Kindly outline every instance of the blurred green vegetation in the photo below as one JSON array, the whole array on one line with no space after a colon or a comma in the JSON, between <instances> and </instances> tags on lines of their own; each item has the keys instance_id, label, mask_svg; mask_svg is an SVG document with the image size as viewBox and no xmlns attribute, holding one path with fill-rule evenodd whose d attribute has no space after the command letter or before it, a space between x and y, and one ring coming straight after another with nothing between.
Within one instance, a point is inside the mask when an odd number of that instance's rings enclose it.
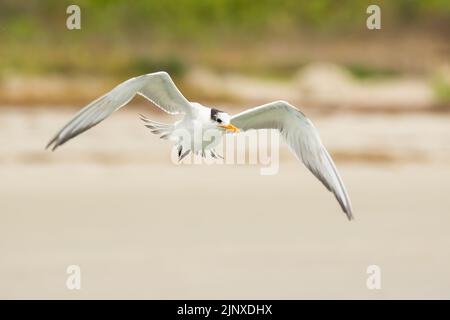
<instances>
[{"instance_id":1,"label":"blurred green vegetation","mask_svg":"<svg viewBox=\"0 0 450 320\"><path fill-rule=\"evenodd\" d=\"M433 82L433 90L434 88L435 95L439 103L442 103L442 105L446 105L447 107L450 102L450 82L447 81L441 78L437 77Z\"/></svg>"},{"instance_id":2,"label":"blurred green vegetation","mask_svg":"<svg viewBox=\"0 0 450 320\"><path fill-rule=\"evenodd\" d=\"M317 38L323 41L345 35L366 35L366 9L369 4L378 4L382 9L383 32L398 32L402 30L417 29L448 37L450 28L450 0L345 1L325 0L304 1L290 0L189 0L149 1L77 0L73 1L49 0L1 0L0 5L0 77L13 73L38 74L46 73L70 75L85 74L125 76L163 69L177 76L183 74L189 64L203 64L219 70L234 66L249 71L283 78L292 67L300 67L308 61L293 60L277 62L269 57L252 60L244 53L252 46L263 46L267 42L289 43L301 37ZM67 16L66 9L69 4L78 4L81 9L81 30L67 30L65 26ZM350 65L349 70L357 76L364 78L373 75L390 76L392 71L379 71L360 65ZM262 64L268 65L266 69L259 70Z\"/></svg>"},{"instance_id":3,"label":"blurred green vegetation","mask_svg":"<svg viewBox=\"0 0 450 320\"><path fill-rule=\"evenodd\" d=\"M352 75L357 79L383 79L392 77L400 75L398 71L392 69L380 68L375 68L358 64L353 64L345 66Z\"/></svg>"}]
</instances>

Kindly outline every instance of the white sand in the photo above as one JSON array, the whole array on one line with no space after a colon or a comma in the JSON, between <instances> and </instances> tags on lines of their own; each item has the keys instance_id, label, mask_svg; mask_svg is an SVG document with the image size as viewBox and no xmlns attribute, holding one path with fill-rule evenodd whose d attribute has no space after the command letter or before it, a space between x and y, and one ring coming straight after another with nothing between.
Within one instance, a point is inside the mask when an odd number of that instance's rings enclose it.
<instances>
[{"instance_id":1,"label":"white sand","mask_svg":"<svg viewBox=\"0 0 450 320\"><path fill-rule=\"evenodd\" d=\"M327 145L336 152L399 152L403 155L424 154L423 158L389 162L371 162L337 161L353 202L356 221L348 222L333 197L301 166L284 153L279 174L267 177L260 176L257 168L248 166L175 166L169 162L169 145L158 140L138 124L134 112L115 115L110 121L69 143L56 153L44 152L43 147L52 134L67 118L68 112L57 113L41 110L25 113L2 110L0 116L0 298L372 298L450 298L450 169L445 141L449 141L448 116L350 116L315 119ZM82 266L82 290L70 291L65 287L67 265ZM382 272L382 289L373 291L366 289L366 267L372 264L380 265ZM438 139L427 145L423 135ZM201 200L204 205L193 205ZM417 144L411 139L418 136ZM385 131L376 130L381 125Z\"/></svg>"}]
</instances>

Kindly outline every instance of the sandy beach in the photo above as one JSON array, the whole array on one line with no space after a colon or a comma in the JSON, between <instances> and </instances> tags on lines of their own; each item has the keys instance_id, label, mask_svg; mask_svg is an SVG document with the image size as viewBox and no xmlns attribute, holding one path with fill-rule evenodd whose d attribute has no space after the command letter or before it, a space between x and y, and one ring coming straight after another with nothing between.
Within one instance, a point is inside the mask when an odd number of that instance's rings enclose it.
<instances>
[{"instance_id":1,"label":"sandy beach","mask_svg":"<svg viewBox=\"0 0 450 320\"><path fill-rule=\"evenodd\" d=\"M274 176L261 176L257 166L244 165L178 166L170 162L170 145L152 135L139 123L135 110L120 112L104 123L52 153L43 149L47 141L75 110L14 109L2 108L0 112L0 298L122 298L187 299L246 298L250 299L347 298L391 299L396 298L450 298L450 198L447 194L450 187L449 115L418 114L406 115L314 115L313 119L336 162L352 199L356 221L348 222L332 195L282 147L280 171ZM66 268L70 265L80 265L82 274L82 290L68 290ZM378 265L382 270L381 290L368 290L366 286L368 265ZM156 114L153 118L167 120Z\"/></svg>"}]
</instances>

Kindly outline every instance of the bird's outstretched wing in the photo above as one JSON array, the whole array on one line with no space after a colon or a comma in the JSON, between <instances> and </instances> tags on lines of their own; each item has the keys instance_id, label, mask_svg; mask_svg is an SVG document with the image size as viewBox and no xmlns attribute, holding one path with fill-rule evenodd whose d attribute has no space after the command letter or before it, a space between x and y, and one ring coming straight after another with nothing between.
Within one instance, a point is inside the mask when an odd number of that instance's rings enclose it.
<instances>
[{"instance_id":1,"label":"bird's outstretched wing","mask_svg":"<svg viewBox=\"0 0 450 320\"><path fill-rule=\"evenodd\" d=\"M250 109L236 115L231 118L231 124L244 131L252 129L278 129L290 147L297 157L302 160L305 165L325 186L329 191L333 192L342 209L346 214L349 220L353 219L351 204L343 183L329 154L323 145L317 132L311 121L300 111L285 101L276 101Z\"/></svg>"},{"instance_id":2,"label":"bird's outstretched wing","mask_svg":"<svg viewBox=\"0 0 450 320\"><path fill-rule=\"evenodd\" d=\"M178 113L190 114L191 110L191 106L188 100L179 91L169 75L165 72L156 72L129 79L115 87L114 89L92 102L77 113L52 139L48 144L46 148L51 147L53 151L59 146L76 136L94 126L125 105L137 94L141 95L169 114L180 114Z\"/></svg>"}]
</instances>

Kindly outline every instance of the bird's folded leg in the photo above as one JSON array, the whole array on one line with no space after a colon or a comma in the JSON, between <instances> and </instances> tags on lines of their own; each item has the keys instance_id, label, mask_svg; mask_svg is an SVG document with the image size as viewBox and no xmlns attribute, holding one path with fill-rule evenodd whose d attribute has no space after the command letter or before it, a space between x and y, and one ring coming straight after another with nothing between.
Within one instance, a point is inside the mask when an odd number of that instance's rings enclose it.
<instances>
[{"instance_id":1,"label":"bird's folded leg","mask_svg":"<svg viewBox=\"0 0 450 320\"><path fill-rule=\"evenodd\" d=\"M190 150L188 150L186 151L180 155L178 161L181 162L184 158L190 154Z\"/></svg>"},{"instance_id":2,"label":"bird's folded leg","mask_svg":"<svg viewBox=\"0 0 450 320\"><path fill-rule=\"evenodd\" d=\"M214 149L211 149L210 152L211 156L215 159L220 158L220 159L224 159L223 156L220 155L216 153Z\"/></svg>"},{"instance_id":3,"label":"bird's folded leg","mask_svg":"<svg viewBox=\"0 0 450 320\"><path fill-rule=\"evenodd\" d=\"M178 153L178 162L181 162L184 158L190 154L191 150L189 149L183 152L183 148L182 145L178 145L177 151Z\"/></svg>"}]
</instances>

